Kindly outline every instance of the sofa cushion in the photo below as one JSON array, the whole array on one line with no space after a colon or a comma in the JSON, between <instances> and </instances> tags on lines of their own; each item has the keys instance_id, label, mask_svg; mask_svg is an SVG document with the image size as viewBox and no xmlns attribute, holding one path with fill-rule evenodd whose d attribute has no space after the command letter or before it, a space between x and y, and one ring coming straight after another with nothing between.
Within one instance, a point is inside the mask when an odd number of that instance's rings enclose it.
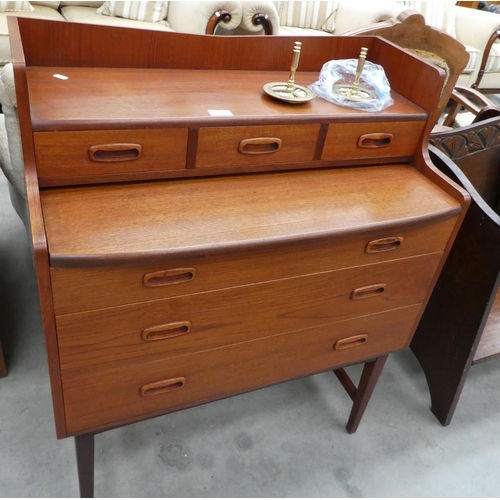
<instances>
[{"instance_id":1,"label":"sofa cushion","mask_svg":"<svg viewBox=\"0 0 500 500\"><path fill-rule=\"evenodd\" d=\"M119 17L98 15L95 7L78 6L76 3L75 6L70 5L66 6L61 6L61 12L65 19L71 22L90 24L124 27L139 29L145 29L161 31L173 31L166 20L155 23L131 20L126 19Z\"/></svg>"},{"instance_id":2,"label":"sofa cushion","mask_svg":"<svg viewBox=\"0 0 500 500\"><path fill-rule=\"evenodd\" d=\"M35 11L29 1L0 1L0 12L24 12L22 11L28 12Z\"/></svg>"},{"instance_id":3,"label":"sofa cushion","mask_svg":"<svg viewBox=\"0 0 500 500\"><path fill-rule=\"evenodd\" d=\"M30 0L30 3L34 6L38 5L50 7L54 9L58 9L60 4L60 1L56 0Z\"/></svg>"},{"instance_id":4,"label":"sofa cushion","mask_svg":"<svg viewBox=\"0 0 500 500\"><path fill-rule=\"evenodd\" d=\"M500 43L496 42L492 44L487 60L484 71L487 73L496 73L500 72Z\"/></svg>"},{"instance_id":5,"label":"sofa cushion","mask_svg":"<svg viewBox=\"0 0 500 500\"><path fill-rule=\"evenodd\" d=\"M97 9L97 14L124 18L126 19L153 23L161 21L166 19L168 12L168 1L106 1L102 6Z\"/></svg>"},{"instance_id":6,"label":"sofa cushion","mask_svg":"<svg viewBox=\"0 0 500 500\"><path fill-rule=\"evenodd\" d=\"M331 36L331 33L325 31L308 28L301 28L289 26L280 26L279 31L280 35L289 36Z\"/></svg>"},{"instance_id":7,"label":"sofa cushion","mask_svg":"<svg viewBox=\"0 0 500 500\"><path fill-rule=\"evenodd\" d=\"M462 72L464 74L470 74L479 66L481 54L480 50L470 46L464 44L464 46L467 51L469 55L469 60L466 66Z\"/></svg>"},{"instance_id":8,"label":"sofa cushion","mask_svg":"<svg viewBox=\"0 0 500 500\"><path fill-rule=\"evenodd\" d=\"M325 31L329 33L333 33L335 29L335 15L338 8L338 0L332 1L281 1L276 3L281 26L310 29Z\"/></svg>"},{"instance_id":9,"label":"sofa cushion","mask_svg":"<svg viewBox=\"0 0 500 500\"><path fill-rule=\"evenodd\" d=\"M3 108L3 115L6 132L9 139L7 145L3 143L2 153L0 158L2 162L2 169L9 182L14 186L17 191L25 197L26 191L24 177L24 163L21 144L21 139L18 115L13 68L12 62L0 69L0 98Z\"/></svg>"},{"instance_id":10,"label":"sofa cushion","mask_svg":"<svg viewBox=\"0 0 500 500\"><path fill-rule=\"evenodd\" d=\"M60 5L61 7L68 6L72 6L70 5L76 6L95 7L96 9L103 5L104 1L102 0L89 0L87 1L81 0L74 1L76 0L61 0Z\"/></svg>"}]
</instances>

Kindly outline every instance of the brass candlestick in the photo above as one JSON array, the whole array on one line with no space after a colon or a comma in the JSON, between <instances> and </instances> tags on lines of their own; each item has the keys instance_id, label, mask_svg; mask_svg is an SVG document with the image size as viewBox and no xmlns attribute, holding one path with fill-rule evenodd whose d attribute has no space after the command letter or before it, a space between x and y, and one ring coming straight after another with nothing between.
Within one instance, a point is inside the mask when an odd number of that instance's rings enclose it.
<instances>
[{"instance_id":1,"label":"brass candlestick","mask_svg":"<svg viewBox=\"0 0 500 500\"><path fill-rule=\"evenodd\" d=\"M333 85L332 91L348 100L355 101L362 101L376 98L376 94L371 90L366 88L360 87L360 81L367 55L368 49L362 46L356 70L355 78L352 84L348 84L346 83Z\"/></svg>"},{"instance_id":2,"label":"brass candlestick","mask_svg":"<svg viewBox=\"0 0 500 500\"><path fill-rule=\"evenodd\" d=\"M263 90L269 95L277 99L292 103L299 103L306 102L314 98L315 94L308 88L295 83L295 74L298 67L300 56L301 46L301 42L295 42L294 45L290 74L287 82L271 82L264 85Z\"/></svg>"}]
</instances>

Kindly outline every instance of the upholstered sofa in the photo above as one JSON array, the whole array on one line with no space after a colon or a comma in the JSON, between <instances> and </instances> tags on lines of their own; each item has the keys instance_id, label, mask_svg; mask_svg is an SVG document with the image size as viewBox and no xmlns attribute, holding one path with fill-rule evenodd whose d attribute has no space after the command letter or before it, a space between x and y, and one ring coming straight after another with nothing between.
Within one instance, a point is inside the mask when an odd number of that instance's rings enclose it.
<instances>
[{"instance_id":1,"label":"upholstered sofa","mask_svg":"<svg viewBox=\"0 0 500 500\"><path fill-rule=\"evenodd\" d=\"M142 2L142 10L138 6L139 2L112 2L76 0L68 1L33 0L22 2L0 2L0 67L11 61L7 22L7 17L12 15L54 20L127 27L143 29L174 31L196 34L231 34L240 32L242 20L242 2L229 0L189 1L154 2ZM246 23L247 28L241 32L262 32L262 28L259 24L259 6L261 2L246 1L246 13L251 17ZM272 14L270 22L276 23L277 19Z\"/></svg>"},{"instance_id":2,"label":"upholstered sofa","mask_svg":"<svg viewBox=\"0 0 500 500\"><path fill-rule=\"evenodd\" d=\"M265 34L282 35L343 35L368 25L396 17L404 10L413 9L423 14L428 24L444 31L455 38L465 46L469 54L469 62L458 79L458 85L483 89L500 89L500 40L497 32L500 28L500 14L458 6L455 0L424 1L414 0L358 0L354 2L345 0L304 2L271 1L260 2L259 9L268 16ZM243 2L243 17L245 17L245 2ZM273 22L277 17L278 23Z\"/></svg>"}]
</instances>

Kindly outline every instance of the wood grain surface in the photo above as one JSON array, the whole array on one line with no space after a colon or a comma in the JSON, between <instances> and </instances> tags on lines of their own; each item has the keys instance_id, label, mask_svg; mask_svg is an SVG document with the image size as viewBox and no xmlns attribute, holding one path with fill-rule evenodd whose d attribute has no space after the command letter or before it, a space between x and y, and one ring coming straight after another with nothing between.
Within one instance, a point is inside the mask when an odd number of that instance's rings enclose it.
<instances>
[{"instance_id":1,"label":"wood grain surface","mask_svg":"<svg viewBox=\"0 0 500 500\"><path fill-rule=\"evenodd\" d=\"M117 361L137 362L162 354L164 358L177 356L310 327L415 304L422 302L442 256L438 253L429 255L317 274L243 286L149 302L66 315L56 317L62 371L106 366ZM184 334L146 342L141 335L143 330L188 321L191 327ZM355 300L351 296L355 290L377 284L377 292L366 298ZM251 275L251 269L241 269L243 275Z\"/></svg>"},{"instance_id":2,"label":"wood grain surface","mask_svg":"<svg viewBox=\"0 0 500 500\"><path fill-rule=\"evenodd\" d=\"M232 252L219 256L174 260L146 264L142 266L126 266L95 268L51 268L52 285L55 311L58 315L119 305L135 303L190 294L248 284L274 280L375 263L444 251L451 231L456 223L456 216L439 223L413 228L400 227L389 230L383 229L373 235L338 241L333 245L331 241L317 241L286 245L286 249L261 249L257 251ZM144 275L154 273L193 267L197 272L193 279L171 285L152 287L144 287ZM380 252L367 253L366 248L371 243L388 237L396 237L404 239L399 247ZM240 271L250 269L250 273Z\"/></svg>"},{"instance_id":3,"label":"wood grain surface","mask_svg":"<svg viewBox=\"0 0 500 500\"><path fill-rule=\"evenodd\" d=\"M129 422L141 417L164 413L306 375L332 369L337 366L365 360L407 346L421 305L409 307L285 334L174 358L166 363L161 355L156 360L118 366L112 365L98 370L94 369L66 373L63 379L67 423L70 434ZM180 377L187 379L185 385L177 390L149 397L141 397L140 390L144 385ZM368 341L352 349L334 350L335 342L362 333L368 334Z\"/></svg>"},{"instance_id":4,"label":"wood grain surface","mask_svg":"<svg viewBox=\"0 0 500 500\"><path fill-rule=\"evenodd\" d=\"M274 173L146 183L49 190L41 193L52 267L102 264L145 258L192 256L254 246L328 237L339 238L361 234L383 227L395 227L404 221L417 224L448 219L460 213L460 205L409 165L323 170L307 172Z\"/></svg>"}]
</instances>

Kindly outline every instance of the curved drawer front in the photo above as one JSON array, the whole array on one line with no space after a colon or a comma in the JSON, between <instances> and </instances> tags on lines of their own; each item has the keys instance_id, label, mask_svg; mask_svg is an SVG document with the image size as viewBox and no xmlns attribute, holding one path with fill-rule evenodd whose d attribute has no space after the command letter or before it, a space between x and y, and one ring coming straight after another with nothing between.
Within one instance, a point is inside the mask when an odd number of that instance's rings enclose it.
<instances>
[{"instance_id":1,"label":"curved drawer front","mask_svg":"<svg viewBox=\"0 0 500 500\"><path fill-rule=\"evenodd\" d=\"M125 363L100 369L77 370L71 373L63 373L63 387L68 433L75 433L99 427L117 425L132 420L179 409L306 375L328 370L337 366L372 358L385 353L406 347L418 316L420 304L401 309L259 340L174 358L167 362L160 356L154 361L142 363ZM360 336L366 340L359 342Z\"/></svg>"},{"instance_id":2,"label":"curved drawer front","mask_svg":"<svg viewBox=\"0 0 500 500\"><path fill-rule=\"evenodd\" d=\"M338 160L347 158L352 159L374 158L378 159L400 157L409 157L414 156L416 148L420 141L426 122L379 122L371 123L339 124L334 123L329 125L322 155L323 160L331 159Z\"/></svg>"},{"instance_id":3,"label":"curved drawer front","mask_svg":"<svg viewBox=\"0 0 500 500\"><path fill-rule=\"evenodd\" d=\"M148 266L109 268L52 268L51 273L56 315L171 297L236 286L381 262L424 254L443 251L456 220L454 218L430 226L414 229L397 229L385 230L373 236L344 241L296 244L287 246L286 250L262 250L251 254L245 253L217 257L195 259Z\"/></svg>"},{"instance_id":4,"label":"curved drawer front","mask_svg":"<svg viewBox=\"0 0 500 500\"><path fill-rule=\"evenodd\" d=\"M302 161L312 161L315 149L320 125L281 125L225 127L201 127L199 131L196 164L196 168L219 167L233 167L241 165L255 165Z\"/></svg>"},{"instance_id":5,"label":"curved drawer front","mask_svg":"<svg viewBox=\"0 0 500 500\"><path fill-rule=\"evenodd\" d=\"M144 303L60 316L56 318L62 372L101 366L123 360L151 359L160 353L164 358L177 356L267 337L351 318L423 302L442 255L442 253L299 277Z\"/></svg>"},{"instance_id":6,"label":"curved drawer front","mask_svg":"<svg viewBox=\"0 0 500 500\"><path fill-rule=\"evenodd\" d=\"M184 169L186 165L187 137L187 128L170 129L81 131L39 132L34 133L38 178L49 178L91 176L136 172Z\"/></svg>"}]
</instances>

